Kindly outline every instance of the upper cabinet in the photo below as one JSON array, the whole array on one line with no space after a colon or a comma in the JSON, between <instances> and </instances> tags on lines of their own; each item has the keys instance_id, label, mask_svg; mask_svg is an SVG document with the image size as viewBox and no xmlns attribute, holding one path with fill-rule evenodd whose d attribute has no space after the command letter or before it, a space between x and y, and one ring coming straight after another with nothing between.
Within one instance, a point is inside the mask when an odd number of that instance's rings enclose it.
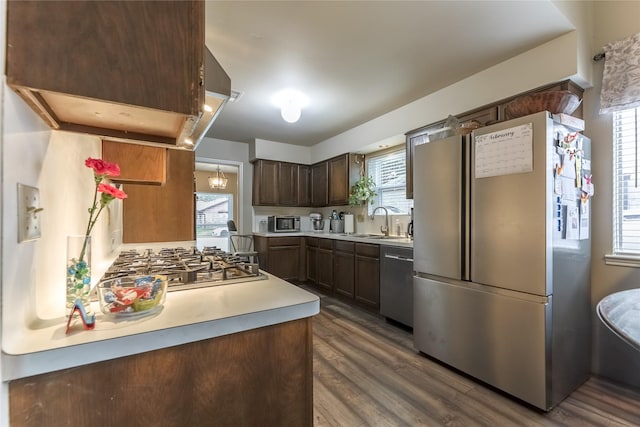
<instances>
[{"instance_id":1,"label":"upper cabinet","mask_svg":"<svg viewBox=\"0 0 640 427\"><path fill-rule=\"evenodd\" d=\"M364 161L364 156L350 153L335 157L328 160L329 192L329 205L333 206L348 205L351 186L355 184L360 177L361 171L361 166Z\"/></svg>"},{"instance_id":2,"label":"upper cabinet","mask_svg":"<svg viewBox=\"0 0 640 427\"><path fill-rule=\"evenodd\" d=\"M360 178L361 166L365 156L356 154L344 154L311 166L270 160L259 159L253 162L253 185L252 202L254 206L315 206L319 207L347 205L351 186Z\"/></svg>"},{"instance_id":3,"label":"upper cabinet","mask_svg":"<svg viewBox=\"0 0 640 427\"><path fill-rule=\"evenodd\" d=\"M167 158L167 148L133 144L129 144L105 140L102 142L102 158L106 161L118 164L121 172L119 177L111 177L110 180L117 183L125 183L142 184L161 185L166 182Z\"/></svg>"},{"instance_id":4,"label":"upper cabinet","mask_svg":"<svg viewBox=\"0 0 640 427\"><path fill-rule=\"evenodd\" d=\"M429 134L441 129L446 121L442 120L405 133L406 149L406 199L413 199L413 159L416 146L425 143L429 142ZM462 114L457 116L458 121L462 123L474 120L478 122L483 126L500 121L506 120L505 109L506 104L516 98L524 94L520 94L497 102ZM583 90L570 80L560 82L542 87L525 93L533 93L548 90L568 90L578 95L582 98ZM576 117L582 118L582 103L572 115Z\"/></svg>"},{"instance_id":5,"label":"upper cabinet","mask_svg":"<svg viewBox=\"0 0 640 427\"><path fill-rule=\"evenodd\" d=\"M128 142L139 141L192 148L206 132L211 120L230 94L230 79L204 45L204 2L200 0L155 2L111 1L12 1L7 3L7 35L6 64L7 84L21 96L51 128L92 134ZM204 104L210 99L215 103L213 113L205 112ZM212 91L205 90L209 83L216 86Z\"/></svg>"}]
</instances>

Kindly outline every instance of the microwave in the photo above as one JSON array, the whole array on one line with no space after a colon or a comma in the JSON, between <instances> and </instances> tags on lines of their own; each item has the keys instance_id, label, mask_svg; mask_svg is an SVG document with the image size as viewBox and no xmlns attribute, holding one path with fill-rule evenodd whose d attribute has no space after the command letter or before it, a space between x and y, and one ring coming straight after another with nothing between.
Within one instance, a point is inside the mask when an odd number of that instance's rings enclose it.
<instances>
[{"instance_id":1,"label":"microwave","mask_svg":"<svg viewBox=\"0 0 640 427\"><path fill-rule=\"evenodd\" d=\"M268 232L296 232L300 231L300 216L268 216Z\"/></svg>"}]
</instances>

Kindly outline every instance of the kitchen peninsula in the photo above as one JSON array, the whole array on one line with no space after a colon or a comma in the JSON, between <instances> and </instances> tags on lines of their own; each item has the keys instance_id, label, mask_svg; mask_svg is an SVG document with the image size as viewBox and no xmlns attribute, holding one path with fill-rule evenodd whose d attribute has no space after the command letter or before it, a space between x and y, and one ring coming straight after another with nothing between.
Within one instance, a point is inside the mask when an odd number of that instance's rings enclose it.
<instances>
[{"instance_id":1,"label":"kitchen peninsula","mask_svg":"<svg viewBox=\"0 0 640 427\"><path fill-rule=\"evenodd\" d=\"M154 315L129 321L115 321L98 313L95 330L85 331L77 323L69 334L65 335L66 320L62 318L36 324L19 334L23 339L3 342L3 381L10 381L10 418L12 426L69 425L234 425L273 425L285 421L291 425L312 425L312 317L320 312L318 297L269 274L268 279L168 293L163 310ZM97 302L92 308L98 312Z\"/></svg>"}]
</instances>

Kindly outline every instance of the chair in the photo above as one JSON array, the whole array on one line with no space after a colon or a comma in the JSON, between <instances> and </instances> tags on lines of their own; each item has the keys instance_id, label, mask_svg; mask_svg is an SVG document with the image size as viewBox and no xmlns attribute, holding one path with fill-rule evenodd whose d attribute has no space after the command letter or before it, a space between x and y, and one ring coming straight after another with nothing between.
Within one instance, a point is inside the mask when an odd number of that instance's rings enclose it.
<instances>
[{"instance_id":1,"label":"chair","mask_svg":"<svg viewBox=\"0 0 640 427\"><path fill-rule=\"evenodd\" d=\"M234 220L227 220L227 227L230 233L229 235L231 250L234 255L244 259L248 262L257 263L258 253L254 248L253 235L243 235L239 234L236 226Z\"/></svg>"}]
</instances>

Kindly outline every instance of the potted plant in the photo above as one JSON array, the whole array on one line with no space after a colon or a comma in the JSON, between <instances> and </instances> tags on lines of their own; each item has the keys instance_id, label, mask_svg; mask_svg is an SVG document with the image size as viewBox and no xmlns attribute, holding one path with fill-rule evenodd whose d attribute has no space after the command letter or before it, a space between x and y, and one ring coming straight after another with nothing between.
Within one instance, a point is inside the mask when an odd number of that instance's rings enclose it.
<instances>
[{"instance_id":1,"label":"potted plant","mask_svg":"<svg viewBox=\"0 0 640 427\"><path fill-rule=\"evenodd\" d=\"M362 176L351 188L349 199L349 205L353 207L353 206L365 204L371 202L373 202L376 195L375 188L375 183L372 177L368 176Z\"/></svg>"}]
</instances>

